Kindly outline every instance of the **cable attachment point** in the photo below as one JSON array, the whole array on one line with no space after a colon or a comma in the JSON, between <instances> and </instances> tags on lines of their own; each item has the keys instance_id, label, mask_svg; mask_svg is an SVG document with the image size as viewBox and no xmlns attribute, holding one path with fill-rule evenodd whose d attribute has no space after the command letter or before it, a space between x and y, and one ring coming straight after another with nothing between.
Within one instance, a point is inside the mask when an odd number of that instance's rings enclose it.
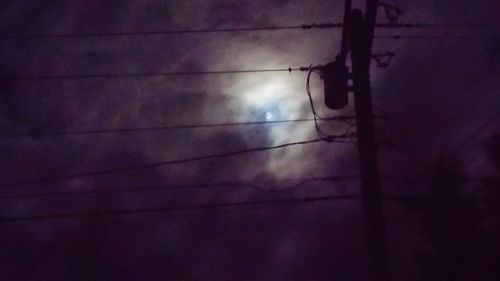
<instances>
[{"instance_id":1,"label":"cable attachment point","mask_svg":"<svg viewBox=\"0 0 500 281\"><path fill-rule=\"evenodd\" d=\"M308 72L309 71L311 67L301 67L298 69L302 72Z\"/></svg>"},{"instance_id":2,"label":"cable attachment point","mask_svg":"<svg viewBox=\"0 0 500 281\"><path fill-rule=\"evenodd\" d=\"M304 24L300 26L301 28L305 30L316 29L320 29L335 28L339 28L343 26L343 24L339 23L322 23L316 24L318 23L313 23L311 24Z\"/></svg>"},{"instance_id":3,"label":"cable attachment point","mask_svg":"<svg viewBox=\"0 0 500 281\"><path fill-rule=\"evenodd\" d=\"M291 68L293 67L288 67L287 71L290 73L294 71L308 72L312 70L313 69L315 70L320 68L323 66L314 66L314 67L311 65L307 67L299 67Z\"/></svg>"},{"instance_id":4,"label":"cable attachment point","mask_svg":"<svg viewBox=\"0 0 500 281\"><path fill-rule=\"evenodd\" d=\"M349 139L357 137L357 134L352 132L348 132L351 130L349 128L346 132L340 135L324 135L322 138L323 141L331 143L334 142L350 143L353 141Z\"/></svg>"},{"instance_id":5,"label":"cable attachment point","mask_svg":"<svg viewBox=\"0 0 500 281\"><path fill-rule=\"evenodd\" d=\"M398 21L400 16L404 14L404 11L400 8L396 6L380 2L379 5L380 6L384 8L384 10L386 17L390 22L394 23Z\"/></svg>"},{"instance_id":6,"label":"cable attachment point","mask_svg":"<svg viewBox=\"0 0 500 281\"><path fill-rule=\"evenodd\" d=\"M395 53L393 52L387 52L384 54L376 54L372 55L372 59L374 59L377 64L377 66L381 68L387 68L395 55Z\"/></svg>"},{"instance_id":7,"label":"cable attachment point","mask_svg":"<svg viewBox=\"0 0 500 281\"><path fill-rule=\"evenodd\" d=\"M328 135L323 135L321 138L322 141L330 143L337 142L342 142L344 141L339 141L339 138L344 138L344 136Z\"/></svg>"},{"instance_id":8,"label":"cable attachment point","mask_svg":"<svg viewBox=\"0 0 500 281\"><path fill-rule=\"evenodd\" d=\"M334 136L327 136L322 139L326 142L332 143L333 141L334 143L335 138Z\"/></svg>"},{"instance_id":9,"label":"cable attachment point","mask_svg":"<svg viewBox=\"0 0 500 281\"><path fill-rule=\"evenodd\" d=\"M301 25L301 28L307 30L312 29L317 27L317 24L315 23L311 23L313 24L305 24Z\"/></svg>"}]
</instances>

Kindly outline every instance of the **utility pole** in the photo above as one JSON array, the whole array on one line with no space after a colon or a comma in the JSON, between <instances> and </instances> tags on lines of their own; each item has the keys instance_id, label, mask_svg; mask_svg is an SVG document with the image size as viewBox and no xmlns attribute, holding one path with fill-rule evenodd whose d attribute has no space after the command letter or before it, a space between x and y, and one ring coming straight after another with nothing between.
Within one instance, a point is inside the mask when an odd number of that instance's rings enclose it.
<instances>
[{"instance_id":1,"label":"utility pole","mask_svg":"<svg viewBox=\"0 0 500 281\"><path fill-rule=\"evenodd\" d=\"M350 11L349 19L353 85L358 139L358 147L360 167L360 172L362 179L361 187L363 195L364 235L365 242L368 248L370 273L372 281L390 281L390 276L386 243L385 222L383 212L381 186L378 159L378 150L375 136L370 79L370 64L376 17L379 0L367 0L364 19L362 10L356 9Z\"/></svg>"},{"instance_id":2,"label":"utility pole","mask_svg":"<svg viewBox=\"0 0 500 281\"><path fill-rule=\"evenodd\" d=\"M362 204L364 219L364 239L368 250L369 260L369 273L372 281L390 281L389 265L386 244L386 227L384 219L383 206L380 177L378 162L378 150L375 135L375 130L372 105L370 78L370 65L376 18L379 0L366 0L366 6L365 17L360 9L351 9L351 0L346 0L344 20L342 35L341 51L334 61L323 66L322 72L325 88L325 105L332 110L344 109L348 102L348 92L352 89L354 93L358 142L358 149L361 179L361 186L363 197ZM349 75L345 60L351 49L352 74L353 88L348 86Z\"/></svg>"}]
</instances>

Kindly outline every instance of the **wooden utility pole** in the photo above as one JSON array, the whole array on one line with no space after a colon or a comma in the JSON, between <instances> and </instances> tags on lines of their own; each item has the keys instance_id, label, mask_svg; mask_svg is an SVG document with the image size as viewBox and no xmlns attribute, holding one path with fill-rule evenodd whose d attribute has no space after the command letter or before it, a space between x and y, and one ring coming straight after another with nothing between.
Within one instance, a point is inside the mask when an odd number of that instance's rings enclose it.
<instances>
[{"instance_id":1,"label":"wooden utility pole","mask_svg":"<svg viewBox=\"0 0 500 281\"><path fill-rule=\"evenodd\" d=\"M349 19L353 85L357 127L360 170L362 182L364 225L365 241L368 248L371 280L376 281L388 281L390 276L386 244L385 223L383 211L380 177L378 162L378 150L375 135L370 80L370 73L369 73L376 17L379 0L367 0L366 10L364 19L361 9L355 9L350 12Z\"/></svg>"}]
</instances>

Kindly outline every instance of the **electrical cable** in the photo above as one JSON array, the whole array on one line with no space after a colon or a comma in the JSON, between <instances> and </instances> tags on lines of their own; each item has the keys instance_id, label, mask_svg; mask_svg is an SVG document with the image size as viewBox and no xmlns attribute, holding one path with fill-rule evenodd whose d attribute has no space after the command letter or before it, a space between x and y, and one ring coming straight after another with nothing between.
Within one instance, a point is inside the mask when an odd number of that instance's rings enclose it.
<instances>
[{"instance_id":1,"label":"electrical cable","mask_svg":"<svg viewBox=\"0 0 500 281\"><path fill-rule=\"evenodd\" d=\"M308 67L297 67L295 68L290 67L286 68L262 69L238 70L229 70L207 71L184 71L162 72L123 73L79 74L39 75L29 75L7 76L0 76L0 80L6 80L13 81L17 80L21 81L28 80L63 80L86 79L109 79L132 78L153 78L175 76L191 76L212 75L235 74L261 73L276 72L307 71Z\"/></svg>"},{"instance_id":2,"label":"electrical cable","mask_svg":"<svg viewBox=\"0 0 500 281\"><path fill-rule=\"evenodd\" d=\"M282 30L301 30L324 29L335 29L344 27L342 23L314 23L310 24L293 25L275 26L250 27L234 28L217 28L195 29L191 29L144 31L93 32L80 32L24 34L6 33L0 34L0 40L29 39L50 39L85 38L125 37L178 35L185 34L198 34L248 32L277 31ZM377 23L375 27L382 28L392 28L396 29L403 28L446 28L453 27L474 28L499 27L500 23L396 23Z\"/></svg>"},{"instance_id":3,"label":"electrical cable","mask_svg":"<svg viewBox=\"0 0 500 281\"><path fill-rule=\"evenodd\" d=\"M324 66L313 66L311 65L308 70L307 78L306 83L306 91L309 101L312 113L316 132L319 138L329 139L332 137L335 139L335 136L332 136L331 135L327 133L322 130L318 123L319 120L326 120L329 118L324 118L318 114L315 108L314 103L311 92L310 85L310 78L312 73L319 73L321 76L321 70ZM352 126L348 128L347 128L345 132L341 135L350 136L351 136L350 131L352 127Z\"/></svg>"},{"instance_id":4,"label":"electrical cable","mask_svg":"<svg viewBox=\"0 0 500 281\"><path fill-rule=\"evenodd\" d=\"M500 112L499 112L492 118L486 122L485 122L480 126L468 137L460 143L450 150L449 156L451 156L455 153L457 152L470 142L474 140L479 136L487 129L492 126L498 124L497 122L500 118Z\"/></svg>"},{"instance_id":5,"label":"electrical cable","mask_svg":"<svg viewBox=\"0 0 500 281\"><path fill-rule=\"evenodd\" d=\"M110 174L114 174L160 167L165 166L190 163L206 160L222 158L251 153L266 151L288 147L293 146L317 143L325 141L334 142L337 138L342 139L348 136L339 135L337 136L329 136L329 138L319 138L310 140L287 143L279 145L252 148L217 154L207 155L181 159L175 160L170 160L132 166L123 167L97 171L83 172L69 175L57 176L10 182L5 182L0 184L0 188L4 188L18 186L40 184L59 181L95 176L100 176Z\"/></svg>"},{"instance_id":6,"label":"electrical cable","mask_svg":"<svg viewBox=\"0 0 500 281\"><path fill-rule=\"evenodd\" d=\"M42 192L34 193L26 193L4 194L0 195L0 200L30 199L37 198L43 198L60 197L86 195L111 194L122 193L137 193L159 191L170 191L174 190L179 191L191 190L224 188L237 187L242 187L264 192L277 193L291 191L307 183L312 182L328 181L333 182L347 181L351 180L360 179L359 175L346 175L344 176L336 176L314 177L302 178L286 179L263 181L227 181L215 183L205 183L164 186L142 187L119 188L107 189L79 190ZM298 182L298 183L287 188L273 189L263 188L262 185L268 184L285 183L288 182Z\"/></svg>"},{"instance_id":7,"label":"electrical cable","mask_svg":"<svg viewBox=\"0 0 500 281\"><path fill-rule=\"evenodd\" d=\"M269 205L273 206L282 205L286 206L299 204L323 202L335 200L358 200L363 199L363 195L357 194L345 194L343 195L330 195L314 197L293 198L283 199L272 199L232 202L210 203L196 205L192 204L172 206L154 207L145 208L108 210L66 213L38 214L21 216L5 217L0 217L0 224L6 224L24 222L46 221L57 220L64 220L86 218L94 217L111 216L140 215L171 212L202 211L230 208L252 206L262 206ZM415 199L435 200L435 198L425 195L414 194L410 195L398 194L396 195L384 195L383 198L387 200L394 200L398 201L402 200Z\"/></svg>"},{"instance_id":8,"label":"electrical cable","mask_svg":"<svg viewBox=\"0 0 500 281\"><path fill-rule=\"evenodd\" d=\"M405 148L404 146L392 141L391 140L391 136L383 128L379 127L378 130L382 133L384 140L377 141L378 144L384 146L389 147L398 151L404 155L409 158L415 163L416 163L422 168L427 170L431 167L427 163L418 156L413 154L410 150ZM373 107L382 114L380 115L386 116L386 120L388 120L393 129L392 132L395 132L397 134L401 131L400 128L395 125L393 115L387 113L387 111L380 106L376 105ZM396 137L396 139L401 139L401 137Z\"/></svg>"},{"instance_id":9,"label":"electrical cable","mask_svg":"<svg viewBox=\"0 0 500 281\"><path fill-rule=\"evenodd\" d=\"M440 29L445 28L488 28L486 27L496 28L500 27L500 23L490 22L492 23L380 23L376 24L376 28L405 28L410 29L415 28L419 28L423 29L428 28Z\"/></svg>"},{"instance_id":10,"label":"electrical cable","mask_svg":"<svg viewBox=\"0 0 500 281\"><path fill-rule=\"evenodd\" d=\"M311 92L310 87L310 78L312 73L320 70L322 66L310 66L307 76L306 85L306 92L308 96L312 113L313 113L313 118L316 131L318 135L318 137L323 138L327 136L327 134L322 131L318 124L317 118L322 119L315 110L314 103Z\"/></svg>"},{"instance_id":11,"label":"electrical cable","mask_svg":"<svg viewBox=\"0 0 500 281\"><path fill-rule=\"evenodd\" d=\"M24 39L74 38L110 37L148 36L169 35L191 34L214 33L223 33L246 32L267 31L290 30L300 30L323 29L342 28L342 23L320 23L318 24L314 23L312 24L293 25L283 26L270 26L254 27L232 28L185 29L175 30L140 31L108 32L85 32L63 33L27 34L0 34L0 40Z\"/></svg>"},{"instance_id":12,"label":"electrical cable","mask_svg":"<svg viewBox=\"0 0 500 281\"><path fill-rule=\"evenodd\" d=\"M376 35L375 38L378 39L392 39L396 40L405 39L463 39L484 38L500 37L497 35L451 35L447 34L445 35Z\"/></svg>"},{"instance_id":13,"label":"electrical cable","mask_svg":"<svg viewBox=\"0 0 500 281\"><path fill-rule=\"evenodd\" d=\"M132 128L99 129L64 131L35 132L26 134L20 134L0 135L0 139L19 138L36 138L60 136L89 135L99 134L130 133L154 131L177 130L194 129L211 128L258 125L266 125L286 123L296 123L311 122L315 120L311 118L307 118L303 119L276 120L262 121L237 122L221 123L204 124L182 125L158 126L154 127ZM336 117L323 118L322 121L345 121L356 118L352 116L334 116Z\"/></svg>"},{"instance_id":14,"label":"electrical cable","mask_svg":"<svg viewBox=\"0 0 500 281\"><path fill-rule=\"evenodd\" d=\"M316 197L295 198L281 199L273 199L246 201L234 202L210 203L195 205L180 205L174 206L156 207L129 209L122 209L102 211L93 211L73 213L61 213L47 214L31 215L12 217L0 217L0 224L5 224L19 222L28 222L67 219L73 219L93 217L108 216L147 214L170 212L175 212L218 209L251 206L278 205L291 205L336 200L357 200L361 199L361 195L353 194L348 194L346 195L332 195Z\"/></svg>"}]
</instances>

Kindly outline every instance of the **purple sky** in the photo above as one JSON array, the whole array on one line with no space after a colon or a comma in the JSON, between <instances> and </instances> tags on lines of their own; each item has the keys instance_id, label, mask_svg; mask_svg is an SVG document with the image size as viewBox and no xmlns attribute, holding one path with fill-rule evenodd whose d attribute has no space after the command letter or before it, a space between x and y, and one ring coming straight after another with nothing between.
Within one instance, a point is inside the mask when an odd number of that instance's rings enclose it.
<instances>
[{"instance_id":1,"label":"purple sky","mask_svg":"<svg viewBox=\"0 0 500 281\"><path fill-rule=\"evenodd\" d=\"M364 280L366 254L362 242L362 220L359 201L337 200L284 206L262 206L163 213L0 224L0 280L104 280L171 279L182 280ZM380 147L381 173L420 176L440 152L458 147L470 175L483 175L494 171L481 150L481 140L500 127L497 122L477 135L477 129L497 115L500 102L500 36L498 28L457 27L442 29L402 30L376 30L379 35L435 35L449 38L433 39L375 40L373 53L396 52L389 68L372 68L372 88L376 114L389 114L391 121L377 121L378 139L392 141L405 148L405 152L388 147ZM0 81L0 126L2 135L21 135L51 132L308 118L312 117L305 89L305 73L275 73L128 79L107 79L15 81L4 79ZM0 40L0 76L120 73L282 68L324 64L335 57L339 49L340 30L329 30L260 32L102 38L22 39ZM118 168L316 138L312 122L234 127L50 137L0 138L0 184ZM131 1L40 1L3 1L0 5L0 34L19 34L139 31L292 25L342 21L343 1L262 1ZM357 174L357 152L354 144L321 143L219 159L122 173L30 185L0 188L0 195L182 185L234 181L266 181L259 188L277 190L295 186L285 179ZM145 192L14 199L0 199L0 218L48 214L114 210L357 193L359 180L335 183L308 183L287 192L267 192L238 186ZM415 23L482 23L498 21L500 3L496 0L468 1L421 1L392 1L406 12L401 21ZM396 204L386 204L389 246L395 279L404 281L413 271L413 250L423 245L416 226ZM352 114L353 106L334 113L323 107L321 79L313 75L312 90L319 113L330 116ZM419 186L384 179L386 192L419 191ZM342 122L333 122L323 128L332 133L343 133L349 126ZM354 1L356 6L364 7L364 1ZM379 22L387 21L381 12Z\"/></svg>"}]
</instances>

